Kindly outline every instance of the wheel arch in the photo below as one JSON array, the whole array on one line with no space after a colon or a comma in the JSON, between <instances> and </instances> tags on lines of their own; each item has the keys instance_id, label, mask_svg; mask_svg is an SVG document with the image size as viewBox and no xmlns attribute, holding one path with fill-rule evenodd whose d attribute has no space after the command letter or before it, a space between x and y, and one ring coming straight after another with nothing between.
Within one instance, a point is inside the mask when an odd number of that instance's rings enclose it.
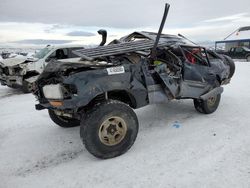
<instances>
[{"instance_id":1,"label":"wheel arch","mask_svg":"<svg viewBox=\"0 0 250 188\"><path fill-rule=\"evenodd\" d=\"M135 108L137 107L137 103L135 97L129 92L125 90L115 90L107 92L108 96L108 99L118 100L125 103L129 105L130 107Z\"/></svg>"},{"instance_id":2,"label":"wheel arch","mask_svg":"<svg viewBox=\"0 0 250 188\"><path fill-rule=\"evenodd\" d=\"M131 108L135 109L137 107L137 103L135 98L131 93L126 90L119 89L117 90L113 90L104 92L97 95L87 104L85 108L90 108L96 104L99 103L103 102L109 99L121 101L122 102L129 105Z\"/></svg>"}]
</instances>

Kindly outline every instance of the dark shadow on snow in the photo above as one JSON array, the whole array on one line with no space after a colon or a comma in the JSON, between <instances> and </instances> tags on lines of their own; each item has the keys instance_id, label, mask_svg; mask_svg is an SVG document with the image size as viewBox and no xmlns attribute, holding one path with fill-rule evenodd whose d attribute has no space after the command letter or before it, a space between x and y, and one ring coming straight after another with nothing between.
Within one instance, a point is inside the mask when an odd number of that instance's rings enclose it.
<instances>
[{"instance_id":1,"label":"dark shadow on snow","mask_svg":"<svg viewBox=\"0 0 250 188\"><path fill-rule=\"evenodd\" d=\"M6 87L7 88L0 88L0 100L2 98L6 98L11 96L16 95L24 94L21 89L14 89Z\"/></svg>"}]
</instances>

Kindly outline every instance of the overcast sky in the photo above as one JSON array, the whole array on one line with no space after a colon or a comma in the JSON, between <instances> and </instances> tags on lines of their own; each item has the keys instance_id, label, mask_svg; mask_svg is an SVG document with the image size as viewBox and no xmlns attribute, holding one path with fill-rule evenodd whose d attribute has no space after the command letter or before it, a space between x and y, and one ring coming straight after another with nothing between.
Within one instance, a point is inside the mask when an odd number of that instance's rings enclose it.
<instances>
[{"instance_id":1,"label":"overcast sky","mask_svg":"<svg viewBox=\"0 0 250 188\"><path fill-rule=\"evenodd\" d=\"M87 44L97 43L100 39L96 34L96 30L100 28L106 28L110 34L109 38L119 37L134 30L144 30L157 31L159 25L162 17L165 1L161 0L70 0L21 0L0 0L0 45L38 45L42 45L47 42L58 40L56 43L76 43L83 42ZM205 41L222 39L241 26L250 25L250 0L239 0L235 1L221 0L170 0L166 2L171 4L169 15L164 29L164 33L181 33L196 41Z\"/></svg>"}]
</instances>

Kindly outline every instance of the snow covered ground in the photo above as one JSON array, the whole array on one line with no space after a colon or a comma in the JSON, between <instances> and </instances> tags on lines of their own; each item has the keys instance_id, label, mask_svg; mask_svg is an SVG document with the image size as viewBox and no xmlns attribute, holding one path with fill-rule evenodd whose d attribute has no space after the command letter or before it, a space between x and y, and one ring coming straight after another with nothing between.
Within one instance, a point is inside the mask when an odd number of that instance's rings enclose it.
<instances>
[{"instance_id":1,"label":"snow covered ground","mask_svg":"<svg viewBox=\"0 0 250 188\"><path fill-rule=\"evenodd\" d=\"M0 86L0 188L35 188L44 187L59 188L118 187L130 188L135 187L172 187L199 188L204 187L215 188L219 187L226 188L250 188L250 182L250 72L250 63L237 63L236 73L230 85L225 87L220 106L214 114L208 115L202 115L195 111L191 100L170 102L169 104L153 105L136 110L140 123L140 130L134 146L125 154L117 158L106 160L100 160L95 158L86 151L79 137L79 127L67 129L60 128L50 120L46 111L36 111L34 107L35 99L31 94L23 94L19 91Z\"/></svg>"}]
</instances>

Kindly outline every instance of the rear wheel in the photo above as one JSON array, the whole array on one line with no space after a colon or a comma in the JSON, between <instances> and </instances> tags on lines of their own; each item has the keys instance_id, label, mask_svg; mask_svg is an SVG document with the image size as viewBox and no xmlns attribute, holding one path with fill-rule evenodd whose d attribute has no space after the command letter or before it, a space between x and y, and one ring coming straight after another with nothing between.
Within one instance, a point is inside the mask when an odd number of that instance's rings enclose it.
<instances>
[{"instance_id":1,"label":"rear wheel","mask_svg":"<svg viewBox=\"0 0 250 188\"><path fill-rule=\"evenodd\" d=\"M49 109L48 112L50 117L52 121L61 127L66 128L68 128L78 126L80 125L80 121L76 119L68 117L61 116L57 115L54 111Z\"/></svg>"},{"instance_id":2,"label":"rear wheel","mask_svg":"<svg viewBox=\"0 0 250 188\"><path fill-rule=\"evenodd\" d=\"M121 155L131 148L137 136L138 130L138 122L137 117L133 110L127 105L119 101L114 100L110 100L97 105L90 111L85 115L81 123L80 134L82 140L87 150L96 157L104 159L111 158Z\"/></svg>"},{"instance_id":3,"label":"rear wheel","mask_svg":"<svg viewBox=\"0 0 250 188\"><path fill-rule=\"evenodd\" d=\"M196 110L201 113L208 114L213 113L218 107L220 102L221 94L218 94L218 95L211 97L210 98L206 100L198 99L194 99L194 105Z\"/></svg>"},{"instance_id":4,"label":"rear wheel","mask_svg":"<svg viewBox=\"0 0 250 188\"><path fill-rule=\"evenodd\" d=\"M230 68L230 72L228 78L232 78L233 74L234 76L235 70L235 64L233 60L233 59L228 56L224 55L225 61L225 62Z\"/></svg>"}]
</instances>

